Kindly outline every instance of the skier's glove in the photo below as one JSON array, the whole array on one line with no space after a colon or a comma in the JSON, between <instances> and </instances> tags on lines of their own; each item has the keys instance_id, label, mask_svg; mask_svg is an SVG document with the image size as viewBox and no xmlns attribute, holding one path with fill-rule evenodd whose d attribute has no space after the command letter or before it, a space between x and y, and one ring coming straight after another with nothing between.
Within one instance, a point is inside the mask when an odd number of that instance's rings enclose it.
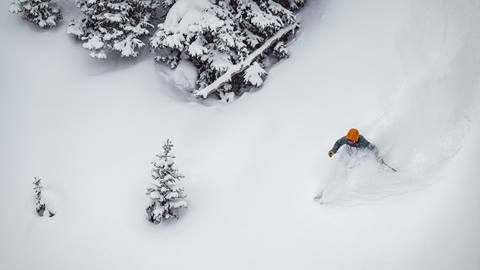
<instances>
[{"instance_id":1,"label":"skier's glove","mask_svg":"<svg viewBox=\"0 0 480 270\"><path fill-rule=\"evenodd\" d=\"M378 157L377 160L377 162L383 165L384 163L384 161L382 157Z\"/></svg>"},{"instance_id":2,"label":"skier's glove","mask_svg":"<svg viewBox=\"0 0 480 270\"><path fill-rule=\"evenodd\" d=\"M331 150L328 152L328 156L331 158L335 153L334 154L333 150Z\"/></svg>"}]
</instances>

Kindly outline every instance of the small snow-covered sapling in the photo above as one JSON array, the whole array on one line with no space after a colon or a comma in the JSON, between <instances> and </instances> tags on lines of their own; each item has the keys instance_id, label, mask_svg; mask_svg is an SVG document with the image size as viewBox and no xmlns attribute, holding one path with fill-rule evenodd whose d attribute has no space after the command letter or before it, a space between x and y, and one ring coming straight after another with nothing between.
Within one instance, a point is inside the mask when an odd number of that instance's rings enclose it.
<instances>
[{"instance_id":1,"label":"small snow-covered sapling","mask_svg":"<svg viewBox=\"0 0 480 270\"><path fill-rule=\"evenodd\" d=\"M153 182L150 187L148 187L146 194L149 198L150 202L146 209L147 219L154 224L158 224L169 219L174 218L178 219L180 210L187 207L187 203L185 200L184 188L180 186L180 180L185 176L180 175L176 169L174 159L175 157L172 153L173 144L169 139L164 143L162 155L157 155L157 159L153 162L152 161L153 167L151 173L152 174Z\"/></svg>"},{"instance_id":2,"label":"small snow-covered sapling","mask_svg":"<svg viewBox=\"0 0 480 270\"><path fill-rule=\"evenodd\" d=\"M48 217L52 217L56 214L55 213L48 209L45 202L42 197L42 193L43 187L41 178L35 177L34 178L33 185L35 204L35 209L37 214L42 217L47 213L44 212L48 212Z\"/></svg>"}]
</instances>

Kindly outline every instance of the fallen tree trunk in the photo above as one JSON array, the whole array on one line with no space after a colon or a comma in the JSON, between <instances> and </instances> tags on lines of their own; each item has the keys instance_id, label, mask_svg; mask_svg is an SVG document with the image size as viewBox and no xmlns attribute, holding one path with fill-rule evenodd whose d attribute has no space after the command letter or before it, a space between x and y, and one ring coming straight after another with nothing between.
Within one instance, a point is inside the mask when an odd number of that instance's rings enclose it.
<instances>
[{"instance_id":1,"label":"fallen tree trunk","mask_svg":"<svg viewBox=\"0 0 480 270\"><path fill-rule=\"evenodd\" d=\"M228 68L228 70L216 80L205 88L196 90L192 93L196 97L201 97L205 98L224 84L232 80L232 77L241 72L242 72L251 65L256 58L262 54L276 43L286 35L291 32L295 31L299 24L292 24L280 30L273 36L266 41L263 45L253 52L243 61L239 63Z\"/></svg>"}]
</instances>

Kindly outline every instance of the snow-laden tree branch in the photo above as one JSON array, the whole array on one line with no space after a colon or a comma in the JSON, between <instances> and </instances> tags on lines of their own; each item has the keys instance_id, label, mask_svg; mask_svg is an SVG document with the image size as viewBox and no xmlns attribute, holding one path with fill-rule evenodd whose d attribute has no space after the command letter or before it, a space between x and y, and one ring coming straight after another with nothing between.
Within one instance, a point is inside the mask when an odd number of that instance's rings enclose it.
<instances>
[{"instance_id":1,"label":"snow-laden tree branch","mask_svg":"<svg viewBox=\"0 0 480 270\"><path fill-rule=\"evenodd\" d=\"M77 0L75 2L77 6L85 16L80 20L74 20L70 22L66 32L72 34L82 41L82 46L89 51L92 58L106 59L109 52L118 52L121 57L137 57L139 53L139 49L146 46L142 39L147 37L154 26L152 24L153 14L160 4L155 0Z\"/></svg>"},{"instance_id":2,"label":"snow-laden tree branch","mask_svg":"<svg viewBox=\"0 0 480 270\"><path fill-rule=\"evenodd\" d=\"M61 12L57 5L50 0L17 0L10 4L10 12L14 14L21 14L27 20L37 25L42 28L48 28L55 27L62 18Z\"/></svg>"},{"instance_id":3,"label":"snow-laden tree branch","mask_svg":"<svg viewBox=\"0 0 480 270\"><path fill-rule=\"evenodd\" d=\"M286 27L282 29L269 39L260 47L252 53L243 61L238 64L229 67L227 71L211 84L204 88L194 91L194 96L199 97L205 98L224 84L231 81L233 76L243 71L252 65L252 64L257 58L268 50L285 36L290 33L296 30L299 24L294 24Z\"/></svg>"}]
</instances>

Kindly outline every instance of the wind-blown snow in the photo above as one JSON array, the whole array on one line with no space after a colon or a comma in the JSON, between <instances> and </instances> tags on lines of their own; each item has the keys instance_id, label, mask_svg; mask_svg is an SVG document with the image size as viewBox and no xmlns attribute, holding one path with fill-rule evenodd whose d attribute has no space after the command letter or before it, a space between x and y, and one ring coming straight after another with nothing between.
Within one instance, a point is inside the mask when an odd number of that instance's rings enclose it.
<instances>
[{"instance_id":1,"label":"wind-blown snow","mask_svg":"<svg viewBox=\"0 0 480 270\"><path fill-rule=\"evenodd\" d=\"M187 269L480 269L480 193L478 157L480 130L479 76L480 64L479 48L480 2L467 0L433 1L352 1L309 1L301 14L303 29L296 41L289 46L291 56L271 70L263 88L226 105L214 102L208 106L186 101L158 76L154 62L146 59L133 63L115 59L99 62L89 58L77 44L65 34L65 25L53 31L38 31L18 17L5 13L0 18L1 51L0 130L0 269L145 269L164 268ZM151 181L150 165L167 137L175 143L176 163L186 177L182 182L188 195L188 209L178 222L157 226L147 223L144 214L148 199L144 192ZM387 161L399 169L398 175L385 171L372 161L362 163L343 178L335 178L341 157L328 158L327 153L334 141L352 127L356 127L371 141L377 145ZM42 177L45 187L45 199L55 207L56 215L51 219L35 217L32 186L33 176ZM334 189L331 202L325 205L314 203L312 197L325 187ZM70 21L73 3L63 5L65 21Z\"/></svg>"}]
</instances>

